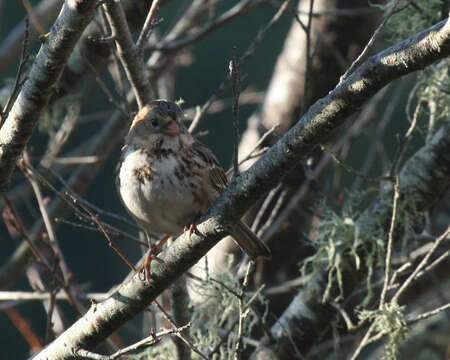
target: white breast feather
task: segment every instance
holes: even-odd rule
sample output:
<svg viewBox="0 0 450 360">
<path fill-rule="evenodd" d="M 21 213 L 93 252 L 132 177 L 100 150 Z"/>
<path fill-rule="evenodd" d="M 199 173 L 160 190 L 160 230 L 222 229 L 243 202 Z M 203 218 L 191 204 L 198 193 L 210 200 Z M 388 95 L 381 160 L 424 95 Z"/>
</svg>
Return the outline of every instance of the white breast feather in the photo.
<svg viewBox="0 0 450 360">
<path fill-rule="evenodd" d="M 195 209 L 193 209 L 194 199 L 191 193 L 185 187 L 174 185 L 179 181 L 174 174 L 178 163 L 172 155 L 152 164 L 152 177 L 151 181 L 146 180 L 142 182 L 134 176 L 137 169 L 148 166 L 149 162 L 147 155 L 143 152 L 132 149 L 127 149 L 123 157 L 124 161 L 121 167 L 119 176 L 120 180 L 120 194 L 130 213 L 144 226 L 150 231 L 158 233 L 171 234 L 175 234 L 179 232 L 192 221 L 196 214 Z"/>
</svg>

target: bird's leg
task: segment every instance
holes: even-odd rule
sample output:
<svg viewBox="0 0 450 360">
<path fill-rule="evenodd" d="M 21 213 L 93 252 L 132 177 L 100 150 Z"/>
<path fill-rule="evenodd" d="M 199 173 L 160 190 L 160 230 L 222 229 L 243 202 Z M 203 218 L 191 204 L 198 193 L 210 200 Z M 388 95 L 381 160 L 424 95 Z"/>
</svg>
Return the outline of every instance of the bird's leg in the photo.
<svg viewBox="0 0 450 360">
<path fill-rule="evenodd" d="M 189 232 L 189 239 L 191 239 L 191 235 L 195 232 L 197 235 L 202 236 L 203 236 L 198 230 L 195 224 L 200 218 L 203 214 L 204 213 L 199 212 L 195 217 L 189 227 L 185 226 L 184 228 L 184 232 L 185 234 L 188 230 Z"/>
<path fill-rule="evenodd" d="M 151 262 L 153 259 L 161 261 L 161 260 L 157 258 L 157 255 L 160 251 L 162 247 L 167 241 L 170 237 L 170 235 L 166 235 L 154 246 L 152 245 L 150 237 L 147 232 L 146 230 L 145 233 L 149 247 L 149 251 L 147 256 L 140 270 L 140 272 L 144 270 L 145 272 L 145 277 L 146 279 L 150 279 L 150 268 Z"/>
<path fill-rule="evenodd" d="M 194 223 L 191 223 L 189 227 L 185 226 L 184 228 L 184 232 L 185 234 L 188 230 L 189 232 L 189 239 L 191 239 L 191 235 L 196 231 L 196 228 Z"/>
</svg>

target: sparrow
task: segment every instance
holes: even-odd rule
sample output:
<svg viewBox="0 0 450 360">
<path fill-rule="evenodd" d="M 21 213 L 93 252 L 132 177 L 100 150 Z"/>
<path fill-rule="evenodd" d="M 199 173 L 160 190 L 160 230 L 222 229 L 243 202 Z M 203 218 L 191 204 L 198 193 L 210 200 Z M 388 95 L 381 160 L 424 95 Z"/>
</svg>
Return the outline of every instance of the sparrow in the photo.
<svg viewBox="0 0 450 360">
<path fill-rule="evenodd" d="M 227 187 L 228 179 L 223 169 L 210 149 L 195 138 L 183 124 L 184 117 L 181 108 L 173 102 L 162 100 L 155 100 L 150 102 L 137 113 L 129 129 L 116 170 L 116 185 L 119 196 L 126 210 L 135 220 L 148 236 L 149 232 L 167 235 L 156 247 L 150 250 L 146 263 L 148 268 L 152 257 L 158 252 L 168 237 L 180 234 L 187 227 L 192 228 L 196 218 L 207 210 Z M 253 259 L 260 258 L 270 258 L 271 254 L 269 249 L 251 230 L 246 224 L 238 220 L 230 235 L 244 252 Z"/>
</svg>

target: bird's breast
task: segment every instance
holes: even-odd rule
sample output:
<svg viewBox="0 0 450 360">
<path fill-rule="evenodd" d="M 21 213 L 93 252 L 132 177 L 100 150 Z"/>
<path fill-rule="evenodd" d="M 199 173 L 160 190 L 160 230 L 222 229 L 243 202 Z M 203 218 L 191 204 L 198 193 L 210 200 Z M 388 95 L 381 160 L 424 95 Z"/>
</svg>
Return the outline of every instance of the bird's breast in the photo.
<svg viewBox="0 0 450 360">
<path fill-rule="evenodd" d="M 136 220 L 145 226 L 148 230 L 158 233 L 175 234 L 179 232 L 194 219 L 197 213 L 201 210 L 196 201 L 196 193 L 191 190 L 200 186 L 195 179 L 188 179 L 189 175 L 180 163 L 175 154 L 169 153 L 164 156 L 157 158 L 142 150 L 130 150 L 126 149 L 122 157 L 123 161 L 119 173 L 119 193 L 126 208 Z"/>
</svg>

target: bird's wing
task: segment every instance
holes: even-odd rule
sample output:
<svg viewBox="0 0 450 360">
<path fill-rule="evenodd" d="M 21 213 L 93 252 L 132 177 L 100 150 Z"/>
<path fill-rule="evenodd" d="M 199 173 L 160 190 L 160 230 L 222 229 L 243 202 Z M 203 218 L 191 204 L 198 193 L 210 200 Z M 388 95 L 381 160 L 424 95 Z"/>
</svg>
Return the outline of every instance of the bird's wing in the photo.
<svg viewBox="0 0 450 360">
<path fill-rule="evenodd" d="M 193 149 L 202 159 L 206 164 L 207 169 L 208 167 L 209 179 L 210 183 L 212 186 L 218 193 L 222 193 L 228 184 L 228 180 L 225 173 L 223 169 L 220 165 L 218 161 L 210 149 L 199 141 L 195 141 L 193 144 Z"/>
</svg>

